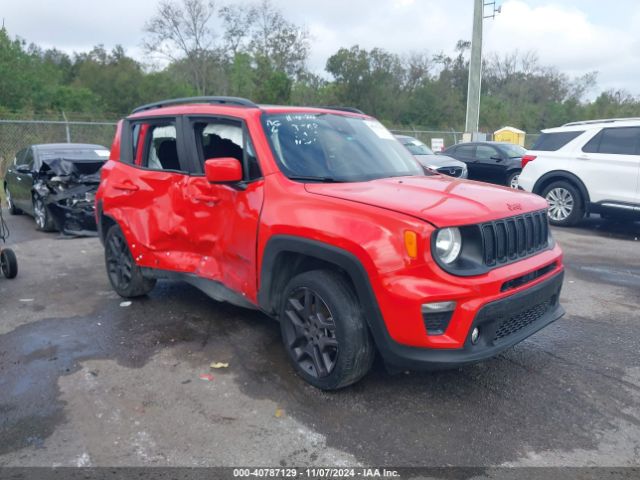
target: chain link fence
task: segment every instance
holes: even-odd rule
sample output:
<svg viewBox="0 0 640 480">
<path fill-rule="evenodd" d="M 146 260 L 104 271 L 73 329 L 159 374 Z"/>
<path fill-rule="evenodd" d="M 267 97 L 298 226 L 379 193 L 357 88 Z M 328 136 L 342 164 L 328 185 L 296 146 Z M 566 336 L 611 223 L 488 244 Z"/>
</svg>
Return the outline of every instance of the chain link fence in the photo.
<svg viewBox="0 0 640 480">
<path fill-rule="evenodd" d="M 20 150 L 33 144 L 52 143 L 85 143 L 98 144 L 110 148 L 115 132 L 116 122 L 54 121 L 26 120 L 0 120 L 0 177 L 3 178 L 9 163 L 13 161 L 16 153 Z"/>
<path fill-rule="evenodd" d="M 435 138 L 444 140 L 444 148 L 448 147 L 455 144 L 463 141 L 463 132 L 455 131 L 438 131 L 406 129 L 390 129 L 391 132 L 397 135 L 405 135 L 413 137 L 421 141 L 431 148 L 431 140 Z M 524 147 L 528 149 L 532 147 L 532 146 L 540 135 L 541 134 L 526 134 Z M 493 134 L 486 134 L 486 140 L 489 141 L 493 140 Z"/>
</svg>

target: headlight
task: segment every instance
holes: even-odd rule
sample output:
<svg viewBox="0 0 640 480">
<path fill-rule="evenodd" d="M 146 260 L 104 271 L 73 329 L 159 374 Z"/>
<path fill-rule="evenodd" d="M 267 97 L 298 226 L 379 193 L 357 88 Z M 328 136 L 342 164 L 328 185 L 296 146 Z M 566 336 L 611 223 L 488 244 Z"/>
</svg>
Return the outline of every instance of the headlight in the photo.
<svg viewBox="0 0 640 480">
<path fill-rule="evenodd" d="M 446 228 L 438 231 L 436 238 L 436 254 L 439 260 L 446 264 L 451 264 L 457 259 L 460 254 L 462 246 L 462 237 L 459 229 L 454 227 L 455 228 Z"/>
</svg>

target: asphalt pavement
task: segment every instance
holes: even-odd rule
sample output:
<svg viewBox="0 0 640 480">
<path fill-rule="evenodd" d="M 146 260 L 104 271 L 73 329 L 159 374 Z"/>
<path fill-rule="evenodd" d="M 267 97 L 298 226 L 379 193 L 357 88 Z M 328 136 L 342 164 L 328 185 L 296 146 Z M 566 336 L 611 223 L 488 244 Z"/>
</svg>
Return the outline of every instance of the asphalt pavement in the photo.
<svg viewBox="0 0 640 480">
<path fill-rule="evenodd" d="M 276 323 L 259 313 L 215 302 L 191 286 L 163 280 L 148 297 L 126 303 L 111 290 L 105 273 L 102 246 L 97 238 L 68 239 L 35 231 L 31 218 L 4 214 L 12 234 L 8 242 L 18 255 L 19 275 L 15 280 L 0 279 L 0 466 L 253 466 L 358 465 L 425 466 L 640 466 L 640 224 L 588 220 L 580 228 L 552 230 L 565 252 L 567 272 L 561 300 L 567 312 L 565 317 L 514 348 L 485 363 L 445 372 L 388 374 L 379 361 L 367 377 L 354 386 L 332 393 L 318 391 L 298 378 L 286 360 Z M 227 368 L 211 369 L 211 362 L 229 363 Z"/>
</svg>

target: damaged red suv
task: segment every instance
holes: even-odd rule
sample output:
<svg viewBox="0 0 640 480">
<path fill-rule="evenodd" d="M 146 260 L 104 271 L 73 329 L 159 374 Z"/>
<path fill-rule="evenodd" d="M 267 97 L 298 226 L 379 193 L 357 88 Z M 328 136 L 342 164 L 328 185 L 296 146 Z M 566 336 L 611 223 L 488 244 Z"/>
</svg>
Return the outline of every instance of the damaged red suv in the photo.
<svg viewBox="0 0 640 480">
<path fill-rule="evenodd" d="M 97 225 L 104 244 L 107 273 L 115 291 L 125 298 L 146 295 L 160 278 L 186 280 L 215 299 L 263 311 L 280 322 L 284 346 L 297 372 L 308 382 L 322 389 L 336 389 L 356 382 L 370 369 L 376 350 L 390 367 L 408 369 L 448 368 L 487 359 L 527 338 L 564 314 L 559 299 L 563 276 L 562 254 L 548 230 L 545 200 L 529 193 L 424 172 L 411 155 L 377 120 L 354 109 L 260 106 L 244 99 L 225 96 L 170 100 L 141 107 L 119 123 L 108 163 L 103 167 L 96 202 Z"/>
</svg>

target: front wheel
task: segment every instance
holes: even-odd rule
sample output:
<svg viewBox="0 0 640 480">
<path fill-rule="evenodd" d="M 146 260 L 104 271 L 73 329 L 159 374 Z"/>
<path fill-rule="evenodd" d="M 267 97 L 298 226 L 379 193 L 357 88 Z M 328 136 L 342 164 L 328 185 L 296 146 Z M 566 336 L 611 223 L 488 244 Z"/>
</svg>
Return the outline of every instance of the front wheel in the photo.
<svg viewBox="0 0 640 480">
<path fill-rule="evenodd" d="M 309 383 L 318 388 L 325 390 L 334 390 L 353 384 L 363 377 L 370 369 L 374 358 L 375 350 L 355 294 L 350 284 L 339 274 L 326 270 L 316 270 L 300 274 L 291 279 L 285 289 L 279 315 L 282 336 L 286 351 L 298 374 Z"/>
<path fill-rule="evenodd" d="M 550 223 L 557 226 L 572 226 L 581 221 L 584 216 L 584 202 L 577 188 L 568 182 L 564 181 L 558 181 L 551 184 L 544 189 L 542 195 L 547 201 L 549 205 L 548 215 Z"/>
<path fill-rule="evenodd" d="M 48 209 L 43 200 L 39 195 L 34 195 L 33 199 L 33 203 L 34 219 L 38 230 L 46 232 L 50 232 L 55 230 L 55 225 L 53 219 L 50 214 Z"/>
<path fill-rule="evenodd" d="M 131 298 L 146 295 L 153 289 L 156 283 L 156 279 L 150 279 L 144 277 L 140 268 L 135 262 L 132 256 L 125 238 L 122 231 L 118 225 L 113 225 L 107 233 L 105 240 L 105 260 L 108 277 L 112 286 L 118 295 L 127 298 Z"/>
<path fill-rule="evenodd" d="M 17 259 L 15 253 L 10 249 L 3 249 L 0 253 L 0 268 L 4 276 L 8 279 L 12 279 L 16 277 L 18 273 L 18 268 Z"/>
</svg>

